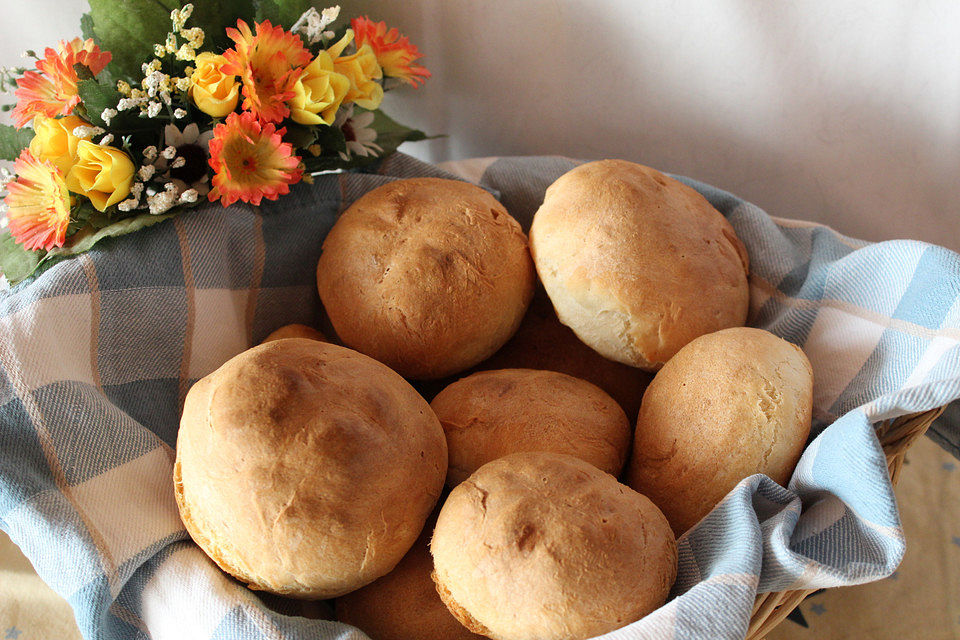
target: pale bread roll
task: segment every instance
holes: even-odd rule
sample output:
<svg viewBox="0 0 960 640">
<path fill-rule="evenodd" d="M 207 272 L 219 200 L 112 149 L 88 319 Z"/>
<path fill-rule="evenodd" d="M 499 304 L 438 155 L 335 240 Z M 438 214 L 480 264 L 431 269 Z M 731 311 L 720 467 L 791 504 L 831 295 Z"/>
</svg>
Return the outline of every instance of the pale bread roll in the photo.
<svg viewBox="0 0 960 640">
<path fill-rule="evenodd" d="M 619 403 L 631 424 L 635 421 L 645 388 L 653 377 L 652 373 L 605 358 L 583 343 L 570 328 L 560 322 L 544 290 L 538 288 L 523 320 L 515 335 L 496 353 L 474 369 L 481 370 L 520 368 L 547 370 L 561 372 L 587 381 L 599 387 Z"/>
<path fill-rule="evenodd" d="M 532 295 L 535 275 L 526 237 L 515 219 L 487 192 L 467 182 L 430 178 L 393 181 L 367 193 L 345 211 L 325 239 L 317 273 L 319 295 L 338 337 L 347 345 L 381 361 L 404 376 L 419 379 L 436 379 L 467 369 L 492 355 L 516 331 Z"/>
<path fill-rule="evenodd" d="M 628 477 L 630 486 L 648 496 L 662 509 L 678 536 L 696 524 L 742 479 L 760 472 L 782 485 L 787 483 L 807 441 L 811 424 L 813 377 L 811 365 L 800 348 L 764 330 L 752 328 L 731 328 L 703 336 L 685 346 L 663 367 L 646 390 L 638 418 Z"/>
<path fill-rule="evenodd" d="M 391 572 L 368 585 L 336 599 L 336 620 L 358 627 L 374 640 L 484 640 L 483 636 L 472 633 L 453 616 L 441 600 L 431 576 L 434 561 L 428 550 L 436 519 L 432 517 L 411 549 Z"/>
<path fill-rule="evenodd" d="M 445 432 L 448 448 L 447 486 L 454 487 L 486 463 L 509 454 L 526 451 L 546 451 L 573 455 L 615 476 L 619 474 L 627 457 L 631 437 L 630 424 L 621 408 L 609 395 L 591 383 L 557 372 L 526 369 L 506 369 L 478 372 L 449 385 L 434 398 L 431 405 Z"/>
<path fill-rule="evenodd" d="M 397 374 L 372 359 L 346 348 L 308 339 L 285 339 L 262 344 L 238 355 L 195 384 L 187 394 L 178 436 L 174 477 L 176 498 L 186 529 L 205 552 L 226 571 L 254 588 L 297 598 L 329 598 L 351 591 L 389 572 L 415 541 L 441 492 L 446 470 L 446 447 L 442 429 L 428 404 Z"/>
<path fill-rule="evenodd" d="M 530 232 L 531 251 L 540 277 L 562 323 L 572 328 L 581 340 L 608 359 L 655 371 L 684 345 L 699 335 L 745 323 L 748 309 L 747 252 L 727 220 L 693 189 L 653 169 L 622 160 L 605 160 L 584 164 L 563 175 L 547 189 L 543 203 L 535 215 Z"/>
<path fill-rule="evenodd" d="M 452 491 L 441 509 L 431 546 L 438 590 L 451 612 L 473 631 L 500 640 L 578 640 L 601 635 L 639 619 L 665 602 L 677 572 L 677 545 L 665 517 L 650 500 L 624 486 L 613 477 L 572 456 L 543 452 L 514 454 L 486 464 Z"/>
<path fill-rule="evenodd" d="M 303 324 L 290 324 L 281 327 L 269 334 L 262 342 L 263 343 L 275 340 L 291 338 L 303 338 L 327 342 L 326 336 L 318 330 Z"/>
</svg>

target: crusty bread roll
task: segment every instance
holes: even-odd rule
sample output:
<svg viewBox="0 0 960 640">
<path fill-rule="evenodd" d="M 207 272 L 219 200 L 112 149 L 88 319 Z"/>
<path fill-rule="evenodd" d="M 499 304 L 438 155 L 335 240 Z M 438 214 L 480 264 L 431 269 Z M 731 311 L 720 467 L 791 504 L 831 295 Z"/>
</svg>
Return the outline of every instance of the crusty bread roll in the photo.
<svg viewBox="0 0 960 640">
<path fill-rule="evenodd" d="M 263 343 L 275 340 L 291 338 L 303 338 L 327 342 L 326 336 L 316 329 L 302 324 L 290 324 L 278 328 L 263 339 Z"/>
<path fill-rule="evenodd" d="M 440 378 L 464 370 L 492 355 L 516 331 L 532 295 L 535 276 L 526 238 L 519 225 L 489 193 L 466 182 L 429 178 L 393 181 L 367 193 L 345 211 L 325 239 L 317 270 L 318 292 L 337 335 L 346 344 L 390 366 L 405 377 L 420 379 Z"/>
<path fill-rule="evenodd" d="M 617 479 L 570 455 L 538 452 L 513 454 L 486 464 L 453 490 L 441 509 L 431 545 L 438 591 L 451 612 L 473 631 L 500 640 L 576 640 L 600 635 L 635 621 L 664 603 L 677 573 L 677 547 L 666 518 L 650 500 L 618 483 Z"/>
<path fill-rule="evenodd" d="M 601 389 L 583 380 L 557 372 L 526 369 L 505 369 L 479 372 L 453 383 L 438 394 L 430 404 L 439 419 L 446 435 L 448 448 L 447 486 L 454 487 L 486 463 L 509 454 L 524 451 L 547 451 L 573 455 L 615 476 L 619 474 L 626 459 L 631 437 L 630 424 L 620 406 Z"/>
<path fill-rule="evenodd" d="M 179 431 L 174 476 L 176 498 L 184 524 L 195 541 L 222 568 L 253 588 L 304 599 L 333 597 L 358 588 L 389 572 L 413 544 L 442 490 L 446 467 L 446 446 L 441 426 L 427 404 L 399 375 L 370 358 L 346 348 L 308 339 L 287 339 L 264 343 L 236 356 L 195 384 L 187 394 Z"/>
<path fill-rule="evenodd" d="M 336 599 L 335 603 L 337 620 L 358 627 L 374 640 L 484 640 L 483 636 L 472 633 L 453 616 L 442 602 L 432 579 L 433 561 L 429 551 L 429 545 L 436 521 L 435 515 L 429 519 L 421 535 L 410 550 L 391 572 L 368 585 Z"/>
<path fill-rule="evenodd" d="M 678 537 L 700 520 L 743 478 L 762 472 L 783 486 L 787 483 L 808 439 L 811 423 L 813 377 L 811 365 L 800 348 L 764 330 L 752 328 L 731 328 L 703 336 L 685 346 L 663 367 L 646 390 L 638 418 L 628 477 L 630 486 L 652 499 L 664 512 Z"/>
<path fill-rule="evenodd" d="M 551 303 L 544 290 L 539 286 L 517 332 L 498 352 L 475 368 L 479 370 L 521 368 L 557 371 L 585 380 L 601 388 L 620 404 L 631 424 L 635 421 L 645 388 L 653 377 L 652 373 L 605 358 L 579 340 L 575 333 L 559 321 Z"/>
<path fill-rule="evenodd" d="M 729 222 L 695 190 L 653 169 L 621 160 L 605 160 L 584 164 L 563 175 L 547 189 L 543 203 L 535 215 L 530 232 L 531 250 L 541 279 L 561 321 L 604 357 L 648 370 L 656 370 L 682 347 L 699 335 L 745 323 L 748 309 L 747 254 Z"/>
</svg>

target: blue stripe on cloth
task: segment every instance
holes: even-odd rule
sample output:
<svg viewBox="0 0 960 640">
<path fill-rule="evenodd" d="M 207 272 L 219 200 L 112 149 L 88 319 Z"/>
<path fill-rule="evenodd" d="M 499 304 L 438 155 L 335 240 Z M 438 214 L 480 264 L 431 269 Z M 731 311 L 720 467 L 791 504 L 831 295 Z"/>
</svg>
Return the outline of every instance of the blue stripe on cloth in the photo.
<svg viewBox="0 0 960 640">
<path fill-rule="evenodd" d="M 149 640 L 149 635 L 121 617 L 135 617 L 124 612 L 117 616 L 116 607 L 112 602 L 112 598 L 106 577 L 102 576 L 66 598 L 74 611 L 77 627 L 86 638 L 120 638 L 134 640 Z"/>
<path fill-rule="evenodd" d="M 104 385 L 103 392 L 107 399 L 134 421 L 147 429 L 171 447 L 175 445 L 180 418 L 179 395 L 179 378 L 163 378 L 161 379 L 143 380 L 117 385 Z"/>
<path fill-rule="evenodd" d="M 209 640 L 281 640 L 287 638 L 295 638 L 307 640 L 368 640 L 367 636 L 353 627 L 325 620 L 308 620 L 304 618 L 276 614 L 267 616 L 262 606 L 256 607 L 246 603 L 233 607 L 211 636 Z"/>
<path fill-rule="evenodd" d="M 108 238 L 99 242 L 89 254 L 93 259 L 98 276 L 99 286 L 102 290 L 121 290 L 148 287 L 165 287 L 184 286 L 183 274 L 180 267 L 181 257 L 179 243 L 173 222 L 167 220 L 122 238 Z"/>
<path fill-rule="evenodd" d="M 756 594 L 755 582 L 745 580 L 746 576 L 742 574 L 727 577 L 722 575 L 716 577 L 714 582 L 702 582 L 686 593 L 684 598 L 679 600 L 676 609 L 675 630 L 671 637 L 676 640 L 701 640 L 708 638 L 738 640 L 745 637 L 749 626 L 750 614 Z"/>
<path fill-rule="evenodd" d="M 113 385 L 159 378 L 178 377 L 187 319 L 187 295 L 184 286 L 175 286 L 121 291 L 109 290 L 101 291 L 97 351 L 97 365 L 103 385 Z"/>
<path fill-rule="evenodd" d="M 192 224 L 184 226 L 184 234 L 190 256 L 194 287 L 201 289 L 243 289 L 248 287 L 254 272 L 255 230 L 255 218 L 259 216 L 256 207 L 242 206 L 226 209 L 216 205 L 193 214 Z"/>
<path fill-rule="evenodd" d="M 918 264 L 908 288 L 900 299 L 892 317 L 914 323 L 930 329 L 938 329 L 949 311 L 960 298 L 960 256 L 948 250 L 934 246 L 927 246 Z"/>
<path fill-rule="evenodd" d="M 26 502 L 51 486 L 52 473 L 47 462 L 39 440 L 24 405 L 19 398 L 13 398 L 0 407 L 0 478 L 15 478 L 16 482 L 4 484 L 3 489 L 0 493 L 0 519 L 4 519 L 7 512 Z"/>
<path fill-rule="evenodd" d="M 867 360 L 829 410 L 836 415 L 840 415 L 870 402 L 886 394 L 900 389 L 909 377 L 920 360 L 928 341 L 920 337 L 905 333 L 897 329 L 887 328 L 883 333 L 876 347 Z"/>
<path fill-rule="evenodd" d="M 110 402 L 93 385 L 72 381 L 63 381 L 47 385 L 34 391 L 33 395 L 66 480 L 70 485 L 75 485 L 145 454 L 162 445 L 159 439 Z"/>
<path fill-rule="evenodd" d="M 890 317 L 918 269 L 924 269 L 919 264 L 926 248 L 923 243 L 904 241 L 891 241 L 868 246 L 852 253 L 845 259 L 831 266 L 823 293 L 825 299 L 842 300 L 862 309 Z"/>
</svg>

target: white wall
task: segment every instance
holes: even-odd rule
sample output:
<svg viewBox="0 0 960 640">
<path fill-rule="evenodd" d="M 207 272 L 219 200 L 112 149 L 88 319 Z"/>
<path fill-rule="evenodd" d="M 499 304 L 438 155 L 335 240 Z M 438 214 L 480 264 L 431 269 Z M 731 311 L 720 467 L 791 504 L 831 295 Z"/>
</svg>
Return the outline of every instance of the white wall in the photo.
<svg viewBox="0 0 960 640">
<path fill-rule="evenodd" d="M 435 161 L 476 156 L 556 153 L 581 158 L 622 157 L 705 180 L 751 200 L 775 215 L 823 221 L 850 235 L 870 239 L 913 237 L 960 249 L 960 3 L 950 0 L 807 0 L 803 2 L 752 0 L 585 0 L 465 1 L 443 0 L 341 0 L 346 16 L 363 11 L 399 27 L 420 46 L 435 77 L 422 89 L 390 93 L 384 107 L 392 116 L 449 138 L 407 146 L 406 151 Z M 0 46 L 0 63 L 17 64 L 19 52 L 76 33 L 81 0 L 0 1 L 5 9 Z"/>
</svg>

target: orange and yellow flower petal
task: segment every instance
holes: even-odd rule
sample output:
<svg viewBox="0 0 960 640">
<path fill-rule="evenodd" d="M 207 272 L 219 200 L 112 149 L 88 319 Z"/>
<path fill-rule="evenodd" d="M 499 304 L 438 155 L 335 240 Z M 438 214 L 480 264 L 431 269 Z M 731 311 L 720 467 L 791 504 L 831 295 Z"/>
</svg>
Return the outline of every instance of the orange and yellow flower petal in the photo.
<svg viewBox="0 0 960 640">
<path fill-rule="evenodd" d="M 69 115 L 80 100 L 77 90 L 77 77 L 74 64 L 84 64 L 95 74 L 99 73 L 111 59 L 110 52 L 103 52 L 90 40 L 83 41 L 79 37 L 69 42 L 63 40 L 56 51 L 51 48 L 45 50 L 43 59 L 37 61 L 36 65 L 37 71 L 27 71 L 17 82 L 18 88 L 15 92 L 18 102 L 11 115 L 16 126 L 20 128 L 40 114 L 52 117 L 59 115 Z"/>
<path fill-rule="evenodd" d="M 303 71 L 294 86 L 294 96 L 289 102 L 291 117 L 295 122 L 306 125 L 332 125 L 337 111 L 351 87 L 350 79 L 335 71 L 333 60 L 327 51 L 321 51 L 318 55 Z"/>
<path fill-rule="evenodd" d="M 368 43 L 374 51 L 378 64 L 382 67 L 384 75 L 397 78 L 415 87 L 431 75 L 427 69 L 413 62 L 422 57 L 417 47 L 411 43 L 406 36 L 402 36 L 396 28 L 387 29 L 385 22 L 375 22 L 364 16 L 352 19 L 351 26 L 354 32 L 358 49 Z"/>
<path fill-rule="evenodd" d="M 132 160 L 124 151 L 113 147 L 97 145 L 87 140 L 80 140 L 77 149 L 77 160 L 66 176 L 65 181 L 70 191 L 81 194 L 89 198 L 94 207 L 101 211 L 123 200 L 130 192 L 135 170 Z"/>
<path fill-rule="evenodd" d="M 251 112 L 231 113 L 224 122 L 215 127 L 214 136 L 209 145 L 210 157 L 209 163 L 215 173 L 211 181 L 213 186 L 208 195 L 210 202 L 219 199 L 225 207 L 239 200 L 256 205 L 260 204 L 262 199 L 276 200 L 278 196 L 289 192 L 289 186 L 299 181 L 303 175 L 299 157 L 293 154 L 292 144 L 281 141 L 286 129 L 276 129 L 273 124 L 260 122 Z"/>
<path fill-rule="evenodd" d="M 355 102 L 358 106 L 372 110 L 378 108 L 383 97 L 383 88 L 376 80 L 383 78 L 383 71 L 377 62 L 375 53 L 369 44 L 360 45 L 355 53 L 347 56 L 340 55 L 354 38 L 354 32 L 349 28 L 343 37 L 336 43 L 327 49 L 327 53 L 332 57 L 335 71 L 347 77 L 350 82 L 350 87 L 343 100 L 344 103 Z"/>
<path fill-rule="evenodd" d="M 70 215 L 70 196 L 62 175 L 52 162 L 38 159 L 25 149 L 15 163 L 14 169 L 18 176 L 16 181 L 7 185 L 8 194 L 5 199 L 7 207 L 8 226 L 15 241 L 29 250 L 48 249 L 63 246 Z"/>
<path fill-rule="evenodd" d="M 60 170 L 63 175 L 67 174 L 76 161 L 78 144 L 81 139 L 73 134 L 74 129 L 81 126 L 92 126 L 77 116 L 71 115 L 61 118 L 53 118 L 40 114 L 34 118 L 33 127 L 35 134 L 29 146 L 31 152 L 38 160 L 49 160 Z"/>
<path fill-rule="evenodd" d="M 290 114 L 286 102 L 294 96 L 293 86 L 299 77 L 301 68 L 309 63 L 311 56 L 297 35 L 284 31 L 280 26 L 274 27 L 269 20 L 256 24 L 256 36 L 244 21 L 237 20 L 237 29 L 227 28 L 227 34 L 235 43 L 235 47 L 225 52 L 224 57 L 228 62 L 221 67 L 223 73 L 237 75 L 242 78 L 244 101 L 241 107 L 252 112 L 263 122 L 279 122 Z"/>
</svg>

